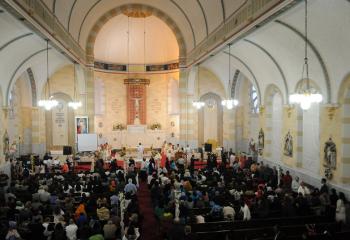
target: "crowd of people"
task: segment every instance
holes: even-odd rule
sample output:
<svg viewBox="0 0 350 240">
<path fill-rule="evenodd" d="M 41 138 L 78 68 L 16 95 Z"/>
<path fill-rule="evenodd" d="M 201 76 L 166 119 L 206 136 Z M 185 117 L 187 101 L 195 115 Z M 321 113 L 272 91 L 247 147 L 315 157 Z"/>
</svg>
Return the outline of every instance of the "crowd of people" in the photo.
<svg viewBox="0 0 350 240">
<path fill-rule="evenodd" d="M 290 174 L 264 164 L 263 162 L 258 163 L 247 156 L 236 156 L 231 152 L 223 153 L 218 162 L 216 154 L 209 154 L 205 165 L 197 166 L 195 156 L 181 150 L 182 154 L 175 156 L 165 156 L 165 160 L 143 159 L 140 169 L 135 168 L 135 160 L 129 159 L 126 170 L 119 168 L 114 158 L 107 169 L 102 159 L 96 160 L 94 172 L 76 172 L 70 167 L 57 172 L 55 168 L 36 171 L 34 163 L 31 172 L 29 166 L 22 166 L 21 162 L 12 162 L 13 175 L 10 184 L 4 174 L 1 174 L 1 200 L 4 204 L 0 205 L 0 238 L 8 240 L 23 239 L 41 239 L 46 240 L 65 239 L 69 240 L 82 239 L 96 240 L 105 239 L 138 239 L 142 234 L 141 224 L 144 217 L 140 212 L 137 194 L 139 187 L 139 181 L 146 181 L 149 188 L 155 215 L 159 224 L 158 230 L 164 239 L 191 239 L 191 225 L 215 221 L 247 221 L 272 217 L 287 217 L 311 215 L 325 216 L 342 224 L 349 223 L 347 211 L 348 203 L 344 194 L 328 187 L 326 179 L 322 179 L 321 189 L 311 187 Z M 198 208 L 203 210 L 198 214 Z M 38 165 L 42 165 L 39 160 Z"/>
<path fill-rule="evenodd" d="M 103 168 L 104 164 L 97 164 L 103 160 L 99 159 L 96 164 L 96 169 L 92 172 L 81 172 L 77 173 L 70 169 L 66 172 L 53 169 L 40 174 L 34 171 L 24 172 L 31 168 L 27 166 L 17 167 L 23 163 L 13 161 L 12 168 L 23 170 L 12 177 L 8 188 L 6 182 L 2 187 L 0 214 L 0 239 L 12 240 L 19 239 L 39 239 L 46 240 L 65 239 L 69 240 L 82 239 L 96 240 L 105 239 L 136 239 L 140 236 L 139 227 L 140 216 L 138 202 L 136 194 L 138 181 L 136 169 L 127 169 L 127 172 L 117 166 L 113 172 Z"/>
</svg>

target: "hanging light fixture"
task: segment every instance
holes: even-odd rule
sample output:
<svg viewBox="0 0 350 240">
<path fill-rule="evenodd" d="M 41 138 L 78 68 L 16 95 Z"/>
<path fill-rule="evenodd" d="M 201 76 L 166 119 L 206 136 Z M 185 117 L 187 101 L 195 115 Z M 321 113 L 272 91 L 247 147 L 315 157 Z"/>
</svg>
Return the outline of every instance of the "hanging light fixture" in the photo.
<svg viewBox="0 0 350 240">
<path fill-rule="evenodd" d="M 49 41 L 47 38 L 46 43 L 47 41 L 46 56 L 46 77 L 48 92 L 48 98 L 46 99 L 40 100 L 38 101 L 38 105 L 39 107 L 43 107 L 44 109 L 49 111 L 50 110 L 58 105 L 58 101 L 53 98 L 53 96 L 51 96 L 50 88 L 49 73 L 49 59 L 48 55 L 49 49 Z M 45 91 L 45 96 L 46 94 L 46 89 Z"/>
<path fill-rule="evenodd" d="M 223 101 L 220 103 L 228 109 L 233 109 L 233 107 L 237 106 L 239 102 L 238 101 L 238 100 L 230 98 L 230 99 L 221 100 Z M 228 64 L 228 70 L 229 74 L 228 85 L 228 89 L 230 89 L 231 83 L 231 42 L 229 45 L 229 50 L 228 59 L 229 57 Z"/>
<path fill-rule="evenodd" d="M 75 110 L 82 106 L 82 105 L 81 101 L 77 101 L 76 90 L 76 62 L 74 62 L 74 101 L 70 101 L 68 104 L 69 107 Z"/>
<path fill-rule="evenodd" d="M 310 108 L 312 103 L 318 103 L 322 102 L 323 97 L 313 89 L 310 88 L 309 70 L 308 61 L 308 47 L 307 49 L 308 41 L 308 10 L 307 6 L 308 4 L 307 0 L 305 0 L 305 50 L 304 63 L 302 73 L 302 79 L 306 79 L 306 86 L 302 85 L 298 93 L 292 94 L 289 97 L 290 104 L 291 103 L 295 103 L 300 104 L 300 107 L 304 110 L 306 110 Z M 306 78 L 304 78 L 304 71 L 306 74 Z"/>
<path fill-rule="evenodd" d="M 197 92 L 198 100 L 194 100 L 192 103 L 193 106 L 198 110 L 205 106 L 205 102 L 201 101 L 200 102 L 199 95 L 199 64 L 197 67 L 197 80 L 198 78 L 197 85 Z"/>
</svg>

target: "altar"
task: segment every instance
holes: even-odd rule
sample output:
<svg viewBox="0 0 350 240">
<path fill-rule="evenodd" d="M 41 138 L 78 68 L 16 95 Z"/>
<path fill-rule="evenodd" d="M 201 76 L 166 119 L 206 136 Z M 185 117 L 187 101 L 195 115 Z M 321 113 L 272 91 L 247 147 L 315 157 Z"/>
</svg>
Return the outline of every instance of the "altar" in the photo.
<svg viewBox="0 0 350 240">
<path fill-rule="evenodd" d="M 155 130 L 147 129 L 146 125 L 128 125 L 127 129 L 123 130 L 114 131 L 107 133 L 101 138 L 99 140 L 99 144 L 107 142 L 112 146 L 112 148 L 120 149 L 123 147 L 128 148 L 126 149 L 135 148 L 140 142 L 146 149 L 151 147 L 156 148 L 161 148 L 163 143 L 166 139 L 166 132 L 162 130 Z"/>
</svg>

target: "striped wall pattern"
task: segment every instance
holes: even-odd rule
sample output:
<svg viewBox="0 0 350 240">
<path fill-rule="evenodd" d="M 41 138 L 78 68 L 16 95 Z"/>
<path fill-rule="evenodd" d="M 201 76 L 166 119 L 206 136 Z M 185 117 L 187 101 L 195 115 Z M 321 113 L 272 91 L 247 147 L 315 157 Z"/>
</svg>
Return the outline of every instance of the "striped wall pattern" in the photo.
<svg viewBox="0 0 350 240">
<path fill-rule="evenodd" d="M 189 130 L 194 128 L 193 127 L 193 119 L 188 118 L 190 114 L 193 115 L 192 104 L 193 97 L 188 95 L 187 91 L 188 85 L 189 70 L 181 70 L 180 68 L 179 77 L 179 98 L 180 104 L 179 103 L 180 112 L 180 144 L 185 145 L 189 144 L 190 136 Z"/>
<path fill-rule="evenodd" d="M 341 182 L 346 183 L 350 183 L 350 90 L 348 87 L 347 89 L 343 103 L 342 107 L 343 109 L 342 123 L 341 148 L 341 154 L 342 152 L 340 164 L 341 168 Z"/>
<path fill-rule="evenodd" d="M 274 95 L 278 93 L 282 96 L 283 96 L 281 92 L 278 87 L 273 84 L 271 84 L 266 88 L 265 97 L 265 105 L 264 103 L 265 109 L 264 115 L 265 117 L 265 143 L 264 150 L 263 154 L 264 158 L 270 159 L 272 156 L 272 127 L 273 129 L 272 122 L 272 110 L 273 112 L 272 106 L 272 102 Z M 282 98 L 282 102 L 284 102 L 283 100 Z"/>
<path fill-rule="evenodd" d="M 303 112 L 301 108 L 297 106 L 294 107 L 298 109 L 295 109 L 297 116 L 297 126 L 296 133 L 297 136 L 295 140 L 296 140 L 297 147 L 296 148 L 296 166 L 300 168 L 302 168 L 303 164 L 302 160 L 303 158 Z"/>
<path fill-rule="evenodd" d="M 135 4 L 126 4 L 113 9 L 107 12 L 101 17 L 99 19 L 94 25 L 91 29 L 87 40 L 86 49 L 87 63 L 93 66 L 94 60 L 94 46 L 97 35 L 104 25 L 106 23 L 111 19 L 116 16 L 123 13 L 124 10 L 129 12 L 134 11 L 146 11 L 159 18 L 165 22 L 173 32 L 177 40 L 179 47 L 179 55 L 180 59 L 179 61 L 180 67 L 185 65 L 186 46 L 185 43 L 184 38 L 179 28 L 176 24 L 167 14 L 160 10 L 153 7 L 147 5 Z"/>
</svg>

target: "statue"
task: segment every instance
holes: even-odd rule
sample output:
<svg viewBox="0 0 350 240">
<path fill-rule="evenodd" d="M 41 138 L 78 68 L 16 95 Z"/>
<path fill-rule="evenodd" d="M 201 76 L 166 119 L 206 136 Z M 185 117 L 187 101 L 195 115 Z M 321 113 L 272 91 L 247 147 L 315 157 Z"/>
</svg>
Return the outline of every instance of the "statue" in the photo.
<svg viewBox="0 0 350 240">
<path fill-rule="evenodd" d="M 324 154 L 325 166 L 332 169 L 336 169 L 336 146 L 332 139 L 333 138 L 329 138 L 328 141 L 325 142 L 324 150 Z"/>
<path fill-rule="evenodd" d="M 253 154 L 257 151 L 256 150 L 255 142 L 252 137 L 251 140 L 249 142 L 249 154 Z"/>
<path fill-rule="evenodd" d="M 286 136 L 285 135 L 284 146 L 284 155 L 291 157 L 293 156 L 293 139 L 291 133 L 290 135 L 290 131 L 289 130 Z"/>
<path fill-rule="evenodd" d="M 7 130 L 6 129 L 3 137 L 3 153 L 6 157 L 8 155 L 9 151 L 9 138 Z"/>
<path fill-rule="evenodd" d="M 259 149 L 263 149 L 264 147 L 264 132 L 262 128 L 261 128 L 259 132 L 258 139 L 258 147 Z"/>
<path fill-rule="evenodd" d="M 10 147 L 9 149 L 9 153 L 10 159 L 13 159 L 11 160 L 15 159 L 15 156 L 17 152 L 17 145 L 16 141 L 13 141 L 13 142 Z"/>
<path fill-rule="evenodd" d="M 139 114 L 140 102 L 141 98 L 133 98 L 134 102 L 135 101 L 134 105 L 135 109 L 135 112 L 134 125 L 138 125 L 142 124 L 140 122 Z"/>
</svg>

